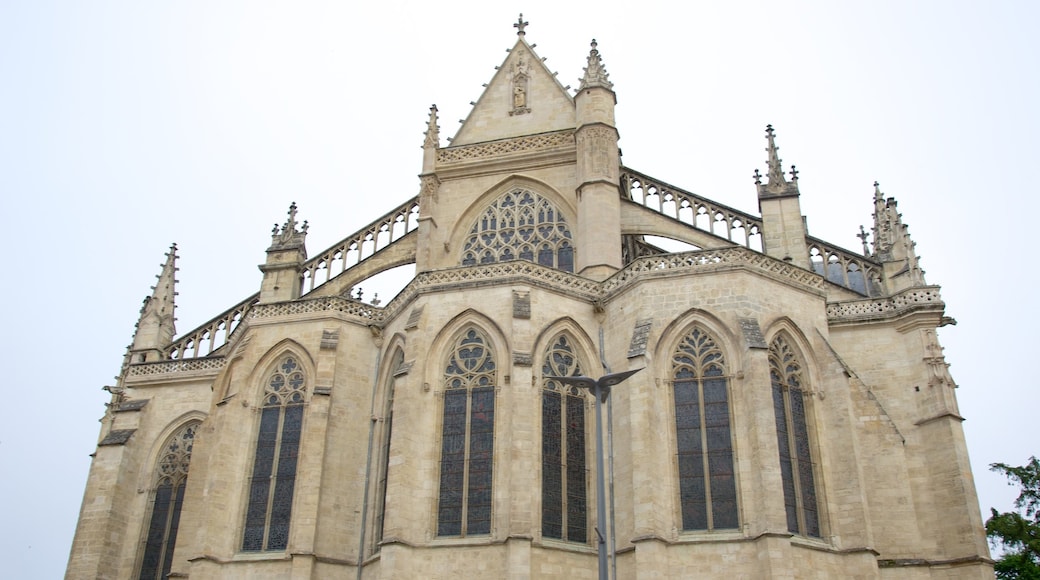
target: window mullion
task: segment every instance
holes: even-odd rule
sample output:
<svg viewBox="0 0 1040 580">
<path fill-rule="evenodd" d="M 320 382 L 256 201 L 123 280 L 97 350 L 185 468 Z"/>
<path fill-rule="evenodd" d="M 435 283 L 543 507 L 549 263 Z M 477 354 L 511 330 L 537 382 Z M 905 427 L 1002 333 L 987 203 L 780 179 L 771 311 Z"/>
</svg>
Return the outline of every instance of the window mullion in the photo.
<svg viewBox="0 0 1040 580">
<path fill-rule="evenodd" d="M 789 386 L 785 384 L 782 388 L 784 396 L 785 418 L 791 465 L 791 475 L 793 482 L 796 515 L 799 534 L 805 534 L 806 524 L 803 511 L 802 495 L 799 466 L 799 458 L 791 398 L 793 394 Z"/>
<path fill-rule="evenodd" d="M 696 380 L 698 401 L 702 452 L 702 467 L 704 475 L 705 501 L 705 510 L 707 518 L 707 530 L 714 530 L 712 502 L 711 478 L 709 456 L 709 451 L 707 438 L 708 434 L 706 419 L 704 391 L 704 385 L 702 380 L 699 376 Z"/>
<path fill-rule="evenodd" d="M 267 550 L 269 545 L 274 496 L 277 483 L 277 478 L 280 456 L 281 443 L 286 415 L 283 405 L 279 410 L 279 417 L 277 425 L 272 462 L 271 471 L 269 475 L 269 486 L 265 512 L 265 522 L 262 546 L 262 550 Z"/>
<path fill-rule="evenodd" d="M 465 537 L 468 531 L 468 517 L 469 481 L 470 463 L 471 459 L 470 450 L 472 407 L 472 391 L 468 388 L 472 385 L 467 385 L 464 440 L 462 494 L 462 503 L 460 528 L 462 537 Z"/>
</svg>

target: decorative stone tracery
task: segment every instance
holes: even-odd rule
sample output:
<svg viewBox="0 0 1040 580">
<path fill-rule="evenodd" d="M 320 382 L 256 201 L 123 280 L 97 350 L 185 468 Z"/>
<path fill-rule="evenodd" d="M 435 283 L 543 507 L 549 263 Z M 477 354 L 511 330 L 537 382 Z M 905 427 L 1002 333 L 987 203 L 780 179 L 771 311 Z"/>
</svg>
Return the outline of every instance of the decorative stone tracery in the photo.
<svg viewBox="0 0 1040 580">
<path fill-rule="evenodd" d="M 556 206 L 543 196 L 525 189 L 516 189 L 505 194 L 490 204 L 476 221 L 463 247 L 461 262 L 463 266 L 520 260 L 524 260 L 570 272 L 574 270 L 574 250 L 571 233 L 568 224 Z"/>
</svg>

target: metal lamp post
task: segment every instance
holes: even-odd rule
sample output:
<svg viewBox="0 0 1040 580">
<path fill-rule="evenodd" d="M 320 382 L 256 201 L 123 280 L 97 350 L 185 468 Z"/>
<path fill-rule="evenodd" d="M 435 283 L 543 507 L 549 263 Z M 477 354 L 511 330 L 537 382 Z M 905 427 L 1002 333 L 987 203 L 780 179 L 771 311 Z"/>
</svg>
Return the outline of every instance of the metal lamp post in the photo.
<svg viewBox="0 0 1040 580">
<path fill-rule="evenodd" d="M 549 376 L 543 377 L 563 384 L 588 389 L 595 398 L 597 470 L 596 474 L 597 490 L 597 523 L 596 530 L 598 538 L 598 567 L 600 580 L 609 580 L 609 573 L 607 557 L 606 539 L 603 530 L 606 523 L 604 454 L 603 435 L 602 404 L 607 401 L 612 387 L 617 385 L 642 369 L 638 369 L 623 372 L 608 374 L 598 379 L 582 376 L 561 377 L 557 376 Z"/>
</svg>

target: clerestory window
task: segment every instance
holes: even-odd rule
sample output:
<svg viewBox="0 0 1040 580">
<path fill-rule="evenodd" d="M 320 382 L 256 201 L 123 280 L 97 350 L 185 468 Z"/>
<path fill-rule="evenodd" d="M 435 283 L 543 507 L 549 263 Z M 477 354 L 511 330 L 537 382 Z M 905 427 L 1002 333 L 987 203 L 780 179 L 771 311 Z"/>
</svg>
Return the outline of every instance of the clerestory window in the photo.
<svg viewBox="0 0 1040 580">
<path fill-rule="evenodd" d="M 248 501 L 242 551 L 274 551 L 287 549 L 293 496 L 305 400 L 305 377 L 302 368 L 294 356 L 286 356 L 269 376 L 265 387 Z"/>
<path fill-rule="evenodd" d="M 543 383 L 542 399 L 542 537 L 587 543 L 588 510 L 587 505 L 585 397 L 577 387 L 562 385 L 557 381 L 545 379 Z M 566 335 L 559 335 L 547 350 L 542 367 L 542 376 L 578 376 L 582 374 L 570 340 Z"/>
<path fill-rule="evenodd" d="M 817 502 L 812 459 L 806 416 L 806 396 L 804 391 L 802 367 L 788 341 L 780 335 L 771 343 L 769 351 L 770 372 L 784 499 L 788 528 L 791 533 L 819 538 L 820 534 Z"/>
<path fill-rule="evenodd" d="M 552 202 L 538 194 L 524 189 L 516 189 L 505 194 L 490 204 L 478 218 L 472 227 L 463 247 L 461 265 L 468 266 L 515 260 L 525 260 L 569 272 L 574 271 L 574 249 L 570 229 L 562 214 Z"/>
<path fill-rule="evenodd" d="M 178 429 L 168 440 L 156 469 L 155 486 L 147 534 L 145 541 L 139 576 L 139 580 L 157 580 L 166 579 L 171 570 L 172 557 L 177 537 L 179 522 L 195 433 L 198 427 L 199 422 L 192 422 Z"/>
<path fill-rule="evenodd" d="M 714 338 L 703 329 L 695 326 L 681 341 L 672 358 L 673 397 L 675 416 L 680 505 L 683 530 L 710 530 L 738 528 L 738 512 L 728 392 L 728 376 L 723 355 Z"/>
<path fill-rule="evenodd" d="M 445 369 L 444 397 L 437 530 L 437 536 L 465 536 L 491 533 L 495 395 L 497 370 L 489 340 L 483 333 L 471 327 L 459 337 L 452 346 Z"/>
</svg>

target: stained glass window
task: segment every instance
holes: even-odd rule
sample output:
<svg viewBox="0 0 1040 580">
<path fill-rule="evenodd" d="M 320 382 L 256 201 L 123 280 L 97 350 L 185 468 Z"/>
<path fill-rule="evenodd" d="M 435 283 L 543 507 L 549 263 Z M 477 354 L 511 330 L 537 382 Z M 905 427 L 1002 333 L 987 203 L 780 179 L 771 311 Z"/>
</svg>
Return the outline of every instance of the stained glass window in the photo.
<svg viewBox="0 0 1040 580">
<path fill-rule="evenodd" d="M 466 266 L 521 259 L 570 272 L 574 270 L 574 249 L 568 224 L 552 202 L 536 193 L 522 189 L 518 189 L 505 194 L 490 204 L 472 227 L 463 248 L 461 264 Z"/>
<path fill-rule="evenodd" d="M 249 494 L 242 551 L 269 551 L 284 550 L 288 543 L 293 495 L 304 408 L 305 382 L 303 370 L 293 356 L 286 356 L 269 377 L 265 387 Z"/>
<path fill-rule="evenodd" d="M 787 340 L 780 336 L 773 341 L 769 350 L 770 374 L 777 430 L 777 434 L 785 508 L 789 532 L 814 537 L 820 536 L 818 511 L 811 453 L 806 417 L 806 410 L 801 365 Z"/>
<path fill-rule="evenodd" d="M 491 522 L 496 366 L 487 338 L 480 331 L 470 328 L 454 344 L 446 365 L 443 415 L 440 487 L 438 509 L 438 536 L 464 536 L 490 533 Z"/>
<path fill-rule="evenodd" d="M 542 398 L 542 537 L 587 543 L 587 501 L 585 399 L 582 392 L 576 387 L 563 385 L 553 380 L 544 380 Z M 580 376 L 581 371 L 568 337 L 560 334 L 547 350 L 542 369 L 543 376 Z"/>
<path fill-rule="evenodd" d="M 712 337 L 701 328 L 694 328 L 681 341 L 673 357 L 673 398 L 675 415 L 680 502 L 683 530 L 713 530 L 738 528 L 737 498 L 728 395 L 728 377 L 722 352 Z"/>
<path fill-rule="evenodd" d="M 171 436 L 166 445 L 157 467 L 155 491 L 139 576 L 140 580 L 154 580 L 165 579 L 171 570 L 172 554 L 176 541 L 180 514 L 193 444 L 193 439 L 199 423 L 194 421 L 182 427 Z"/>
</svg>

